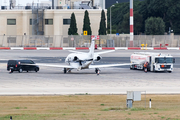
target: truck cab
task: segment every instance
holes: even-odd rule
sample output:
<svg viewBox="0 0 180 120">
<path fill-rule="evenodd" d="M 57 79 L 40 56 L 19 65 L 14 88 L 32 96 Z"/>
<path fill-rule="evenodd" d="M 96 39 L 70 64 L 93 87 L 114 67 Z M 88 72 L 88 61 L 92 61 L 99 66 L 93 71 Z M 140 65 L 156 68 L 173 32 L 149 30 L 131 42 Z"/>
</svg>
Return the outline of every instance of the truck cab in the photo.
<svg viewBox="0 0 180 120">
<path fill-rule="evenodd" d="M 171 56 L 155 56 L 155 58 L 153 62 L 153 71 L 165 71 L 172 72 L 173 70 L 173 63 L 175 63 L 175 59 Z"/>
</svg>

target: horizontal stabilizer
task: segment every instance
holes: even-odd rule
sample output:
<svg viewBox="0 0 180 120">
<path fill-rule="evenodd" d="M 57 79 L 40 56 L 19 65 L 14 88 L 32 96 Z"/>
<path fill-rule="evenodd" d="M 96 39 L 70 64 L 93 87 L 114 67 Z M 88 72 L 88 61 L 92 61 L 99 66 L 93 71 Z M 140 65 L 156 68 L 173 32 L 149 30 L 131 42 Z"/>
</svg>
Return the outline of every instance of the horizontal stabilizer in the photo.
<svg viewBox="0 0 180 120">
<path fill-rule="evenodd" d="M 109 50 L 109 51 L 97 52 L 94 54 L 100 54 L 98 55 L 103 54 L 113 52 L 116 50 Z"/>
<path fill-rule="evenodd" d="M 85 52 L 81 52 L 77 51 L 69 50 L 69 52 L 76 53 L 87 53 Z"/>
</svg>

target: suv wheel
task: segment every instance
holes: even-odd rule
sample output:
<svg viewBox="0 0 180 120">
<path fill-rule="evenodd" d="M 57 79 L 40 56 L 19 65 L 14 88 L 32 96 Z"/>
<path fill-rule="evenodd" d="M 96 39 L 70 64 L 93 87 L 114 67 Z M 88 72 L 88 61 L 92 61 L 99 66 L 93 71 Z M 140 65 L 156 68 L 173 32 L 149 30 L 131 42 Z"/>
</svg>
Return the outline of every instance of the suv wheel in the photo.
<svg viewBox="0 0 180 120">
<path fill-rule="evenodd" d="M 36 66 L 35 71 L 36 72 L 40 71 L 39 70 Z"/>
<path fill-rule="evenodd" d="M 19 73 L 22 73 L 23 69 L 22 71 L 22 68 L 19 68 Z"/>
</svg>

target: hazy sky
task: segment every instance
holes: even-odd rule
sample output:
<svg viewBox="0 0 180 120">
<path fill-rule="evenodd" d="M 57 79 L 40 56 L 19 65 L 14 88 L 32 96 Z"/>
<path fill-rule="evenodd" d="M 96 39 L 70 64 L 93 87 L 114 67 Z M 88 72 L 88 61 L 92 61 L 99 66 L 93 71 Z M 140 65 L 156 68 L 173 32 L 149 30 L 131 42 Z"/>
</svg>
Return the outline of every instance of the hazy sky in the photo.
<svg viewBox="0 0 180 120">
<path fill-rule="evenodd" d="M 37 3 L 39 1 L 39 2 L 44 1 L 48 1 L 50 0 L 16 0 L 16 5 L 20 4 L 21 6 L 25 6 L 27 2 L 28 3 L 32 3 L 34 1 L 34 3 Z M 9 0 L 0 0 L 0 5 L 4 6 L 2 5 L 6 6 L 9 6 Z"/>
</svg>

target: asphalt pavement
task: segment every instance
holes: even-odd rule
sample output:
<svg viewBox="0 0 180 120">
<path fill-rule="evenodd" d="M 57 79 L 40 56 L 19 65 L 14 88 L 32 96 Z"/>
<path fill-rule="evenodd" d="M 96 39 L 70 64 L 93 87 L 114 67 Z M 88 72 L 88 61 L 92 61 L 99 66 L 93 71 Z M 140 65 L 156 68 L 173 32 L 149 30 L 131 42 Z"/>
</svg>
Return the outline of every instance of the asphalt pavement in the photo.
<svg viewBox="0 0 180 120">
<path fill-rule="evenodd" d="M 70 52 L 66 50 L 61 51 L 55 50 L 56 51 L 38 50 L 33 51 L 13 50 L 2 50 L 0 53 L 1 58 L 0 59 L 0 95 L 48 95 L 71 94 L 124 94 L 128 91 L 145 91 L 150 94 L 172 94 L 180 93 L 180 81 L 179 77 L 180 69 L 180 52 L 177 50 L 153 51 L 147 51 L 149 52 L 168 53 L 175 57 L 176 61 L 174 65 L 174 69 L 173 73 L 161 72 L 156 73 L 152 72 L 145 73 L 140 70 L 130 70 L 128 66 L 120 67 L 102 68 L 99 76 L 95 74 L 94 69 L 84 70 L 78 71 L 74 70 L 70 73 L 64 74 L 61 68 L 40 67 L 40 71 L 36 74 L 34 71 L 30 72 L 25 72 L 21 73 L 15 72 L 11 74 L 6 70 L 7 60 L 12 59 L 31 59 L 37 63 L 58 64 L 64 64 L 64 59 Z M 130 55 L 134 52 L 138 51 L 119 50 L 114 52 L 105 54 L 102 55 L 102 60 L 96 64 L 103 64 L 126 63 L 130 63 Z M 87 50 L 83 52 L 88 52 Z"/>
</svg>

